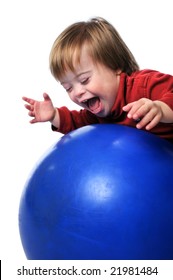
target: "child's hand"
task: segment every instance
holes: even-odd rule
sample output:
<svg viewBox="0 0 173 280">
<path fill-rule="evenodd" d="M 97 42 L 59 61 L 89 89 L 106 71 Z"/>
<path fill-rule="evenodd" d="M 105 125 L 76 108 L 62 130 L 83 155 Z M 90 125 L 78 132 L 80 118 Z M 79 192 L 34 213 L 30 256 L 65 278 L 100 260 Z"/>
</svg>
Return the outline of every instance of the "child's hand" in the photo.
<svg viewBox="0 0 173 280">
<path fill-rule="evenodd" d="M 51 121 L 54 119 L 56 111 L 50 98 L 48 94 L 44 93 L 43 95 L 44 99 L 43 101 L 37 101 L 33 99 L 25 97 L 21 98 L 28 104 L 25 104 L 25 108 L 29 111 L 28 115 L 33 118 L 32 119 L 30 122 L 30 123 L 34 124 L 32 123 L 42 122 Z"/>
<path fill-rule="evenodd" d="M 136 126 L 139 129 L 145 127 L 146 130 L 149 130 L 156 126 L 161 120 L 163 115 L 162 109 L 158 101 L 150 101 L 152 100 L 146 98 L 142 98 L 137 101 L 130 103 L 123 107 L 123 110 L 127 112 L 128 112 L 127 117 L 139 121 Z"/>
</svg>

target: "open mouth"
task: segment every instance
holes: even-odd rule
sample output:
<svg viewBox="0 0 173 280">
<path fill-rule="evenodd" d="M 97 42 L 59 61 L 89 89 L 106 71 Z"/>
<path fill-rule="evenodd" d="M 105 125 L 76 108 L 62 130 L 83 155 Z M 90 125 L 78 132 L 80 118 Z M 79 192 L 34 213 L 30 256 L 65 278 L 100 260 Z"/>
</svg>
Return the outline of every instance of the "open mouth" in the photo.
<svg viewBox="0 0 173 280">
<path fill-rule="evenodd" d="M 95 97 L 91 98 L 83 102 L 85 106 L 87 106 L 90 111 L 95 114 L 101 111 L 101 102 L 99 97 Z"/>
</svg>

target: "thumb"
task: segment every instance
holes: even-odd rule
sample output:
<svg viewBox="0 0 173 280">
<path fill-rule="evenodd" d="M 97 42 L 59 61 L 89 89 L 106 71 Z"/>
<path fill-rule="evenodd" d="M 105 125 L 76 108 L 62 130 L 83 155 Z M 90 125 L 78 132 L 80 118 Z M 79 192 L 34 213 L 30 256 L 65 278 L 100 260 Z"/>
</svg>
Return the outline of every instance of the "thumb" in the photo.
<svg viewBox="0 0 173 280">
<path fill-rule="evenodd" d="M 44 102 L 45 101 L 50 101 L 51 99 L 47 93 L 43 93 Z"/>
</svg>

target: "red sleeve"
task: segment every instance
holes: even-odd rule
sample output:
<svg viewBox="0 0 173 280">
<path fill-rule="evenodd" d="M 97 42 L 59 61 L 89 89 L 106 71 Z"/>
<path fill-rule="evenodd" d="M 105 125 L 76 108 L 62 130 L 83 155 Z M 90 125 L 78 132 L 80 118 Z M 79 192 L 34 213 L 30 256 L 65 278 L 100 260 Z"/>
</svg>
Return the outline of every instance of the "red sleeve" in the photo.
<svg viewBox="0 0 173 280">
<path fill-rule="evenodd" d="M 173 76 L 167 74 L 163 74 L 159 72 L 153 71 L 152 75 L 149 76 L 147 84 L 147 95 L 149 94 L 149 96 L 146 96 L 152 100 L 159 100 L 165 103 L 173 110 Z"/>
<path fill-rule="evenodd" d="M 74 130 L 80 127 L 96 123 L 98 123 L 98 120 L 96 116 L 88 111 L 84 109 L 79 111 L 73 110 L 72 111 L 70 110 L 66 107 L 65 107 L 58 108 L 58 109 L 60 117 L 60 127 L 58 128 L 52 126 L 52 130 L 55 131 L 62 132 L 60 133 L 66 134 L 73 130 Z"/>
</svg>

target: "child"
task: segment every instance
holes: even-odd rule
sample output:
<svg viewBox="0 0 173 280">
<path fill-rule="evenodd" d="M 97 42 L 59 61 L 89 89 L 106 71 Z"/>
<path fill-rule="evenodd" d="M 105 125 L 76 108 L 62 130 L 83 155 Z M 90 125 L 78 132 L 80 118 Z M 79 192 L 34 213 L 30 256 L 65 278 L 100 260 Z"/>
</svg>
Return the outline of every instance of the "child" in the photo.
<svg viewBox="0 0 173 280">
<path fill-rule="evenodd" d="M 38 101 L 23 96 L 23 100 L 28 103 L 24 105 L 29 111 L 29 116 L 32 117 L 31 123 L 44 122 L 48 121 L 51 122 L 53 130 L 65 134 L 75 129 L 86 125 L 100 123 L 113 123 L 120 124 L 147 130 L 161 137 L 173 142 L 173 76 L 153 70 L 140 70 L 134 57 L 113 26 L 108 22 L 102 18 L 94 18 L 89 21 L 75 23 L 65 29 L 54 42 L 50 55 L 50 66 L 51 72 L 57 81 L 59 81 L 67 92 L 71 100 L 83 108 L 79 111 L 74 110 L 70 111 L 67 107 L 55 108 L 48 94 L 43 93 L 44 101 Z"/>
</svg>

